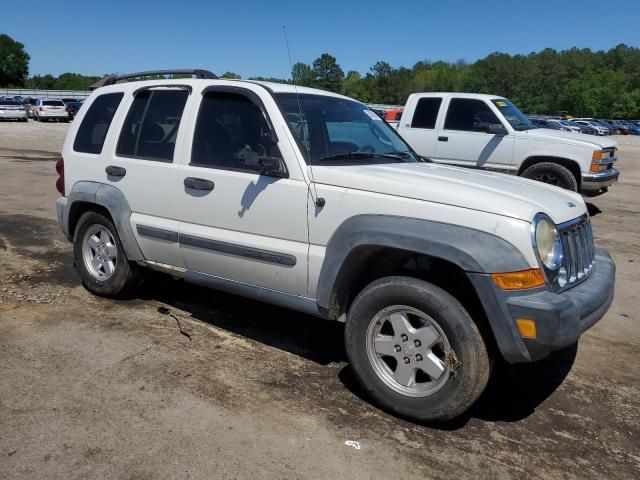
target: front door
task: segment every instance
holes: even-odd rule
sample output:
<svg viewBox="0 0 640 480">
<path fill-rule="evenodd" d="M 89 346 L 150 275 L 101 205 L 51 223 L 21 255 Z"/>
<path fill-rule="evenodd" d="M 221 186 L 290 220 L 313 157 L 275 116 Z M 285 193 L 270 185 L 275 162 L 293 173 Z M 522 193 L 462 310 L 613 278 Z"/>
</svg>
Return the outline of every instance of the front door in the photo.
<svg viewBox="0 0 640 480">
<path fill-rule="evenodd" d="M 440 162 L 476 168 L 483 168 L 504 171 L 512 170 L 512 163 L 514 143 L 514 134 L 508 134 L 506 129 L 497 116 L 483 100 L 466 98 L 458 98 L 452 97 L 449 101 L 443 126 L 437 133 L 436 152 L 435 159 Z M 504 133 L 487 133 L 491 126 L 495 129 L 502 129 Z"/>
<path fill-rule="evenodd" d="M 308 228 L 306 219 L 308 190 L 307 183 L 301 179 L 275 177 L 261 174 L 259 164 L 262 158 L 282 157 L 277 144 L 273 143 L 270 124 L 263 106 L 256 103 L 256 94 L 237 87 L 230 89 L 211 87 L 203 94 L 193 132 L 193 140 L 187 155 L 189 163 L 181 166 L 177 188 L 180 214 L 180 245 L 187 269 L 228 280 L 303 296 L 307 293 Z"/>
</svg>

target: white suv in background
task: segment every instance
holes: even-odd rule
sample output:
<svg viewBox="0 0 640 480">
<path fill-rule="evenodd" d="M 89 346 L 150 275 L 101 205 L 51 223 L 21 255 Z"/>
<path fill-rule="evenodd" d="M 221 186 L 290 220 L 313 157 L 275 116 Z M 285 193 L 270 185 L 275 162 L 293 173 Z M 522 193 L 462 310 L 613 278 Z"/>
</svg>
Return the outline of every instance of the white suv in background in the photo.
<svg viewBox="0 0 640 480">
<path fill-rule="evenodd" d="M 375 403 L 402 416 L 423 420 L 448 420 L 472 406 L 487 385 L 493 358 L 501 357 L 511 363 L 534 361 L 574 342 L 606 313 L 613 299 L 615 265 L 608 253 L 595 247 L 587 207 L 579 194 L 530 180 L 438 165 L 422 160 L 385 121 L 360 102 L 329 92 L 283 84 L 218 79 L 208 71 L 171 71 L 194 74 L 199 78 L 120 82 L 168 72 L 146 72 L 113 78 L 91 95 L 71 126 L 58 165 L 58 223 L 74 247 L 75 265 L 85 287 L 97 295 L 116 296 L 133 287 L 144 268 L 156 269 L 197 284 L 272 303 L 326 319 L 345 321 L 345 348 L 356 376 Z"/>
<path fill-rule="evenodd" d="M 69 122 L 69 117 L 66 106 L 62 100 L 52 99 L 45 99 L 37 99 L 34 109 L 34 119 L 40 122 L 54 120 Z"/>
</svg>

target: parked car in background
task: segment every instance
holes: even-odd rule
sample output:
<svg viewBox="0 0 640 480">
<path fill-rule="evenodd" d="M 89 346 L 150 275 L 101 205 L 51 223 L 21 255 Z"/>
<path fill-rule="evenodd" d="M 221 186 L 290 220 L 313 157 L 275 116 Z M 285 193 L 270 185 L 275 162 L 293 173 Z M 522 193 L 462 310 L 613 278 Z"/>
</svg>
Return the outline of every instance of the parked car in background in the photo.
<svg viewBox="0 0 640 480">
<path fill-rule="evenodd" d="M 36 98 L 32 98 L 28 97 L 30 98 L 23 98 L 22 103 L 25 109 L 28 118 L 34 118 L 35 114 L 35 104 L 37 100 Z"/>
<path fill-rule="evenodd" d="M 546 124 L 545 126 L 535 125 L 541 128 L 549 128 L 551 129 L 565 131 L 570 132 L 575 131 L 570 128 L 562 124 L 561 121 L 554 119 L 547 119 L 546 121 L 545 119 Z"/>
<path fill-rule="evenodd" d="M 498 171 L 525 177 L 591 195 L 602 193 L 611 185 L 617 181 L 619 173 L 613 166 L 616 159 L 617 145 L 615 141 L 546 128 L 538 128 L 507 99 L 492 95 L 456 93 L 417 93 L 410 95 L 401 118 L 398 131 L 419 155 L 439 163 Z"/>
<path fill-rule="evenodd" d="M 79 101 L 75 102 L 67 102 L 66 105 L 66 109 L 70 119 L 73 120 L 75 117 L 77 112 L 82 105 L 83 102 Z"/>
<path fill-rule="evenodd" d="M 600 136 L 604 136 L 609 135 L 609 129 L 597 122 L 592 119 L 571 119 L 570 122 L 580 126 L 588 127 L 594 131 L 596 135 Z"/>
<path fill-rule="evenodd" d="M 623 121 L 627 128 L 628 134 L 635 135 L 640 135 L 640 125 L 637 124 L 631 121 Z"/>
<path fill-rule="evenodd" d="M 403 111 L 402 109 L 393 109 L 395 110 L 390 110 L 386 111 L 384 119 L 388 123 L 393 127 L 397 129 L 397 127 Z"/>
<path fill-rule="evenodd" d="M 4 99 L 0 101 L 0 120 L 15 120 L 24 122 L 28 121 L 26 112 L 24 107 L 21 102 L 13 99 Z"/>
<path fill-rule="evenodd" d="M 609 119 L 604 121 L 608 122 L 607 123 L 617 129 L 617 134 L 628 135 L 629 133 L 629 129 L 625 122 L 621 120 L 613 120 Z"/>
<path fill-rule="evenodd" d="M 589 133 L 593 134 L 593 130 L 592 132 L 582 132 L 582 130 L 580 126 L 572 124 L 569 121 L 561 119 L 554 119 L 552 120 L 556 122 L 569 130 L 567 131 L 572 131 L 578 133 Z"/>
<path fill-rule="evenodd" d="M 60 121 L 69 122 L 69 117 L 66 106 L 62 100 L 50 99 L 38 99 L 35 106 L 35 120 L 40 122 L 45 121 Z"/>
</svg>

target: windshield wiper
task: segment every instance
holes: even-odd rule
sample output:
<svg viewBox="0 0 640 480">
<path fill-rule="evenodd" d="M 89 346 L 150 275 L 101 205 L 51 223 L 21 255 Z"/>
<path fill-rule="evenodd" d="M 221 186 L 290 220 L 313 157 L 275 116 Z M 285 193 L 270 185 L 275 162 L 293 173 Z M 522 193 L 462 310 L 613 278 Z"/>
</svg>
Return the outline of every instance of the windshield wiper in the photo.
<svg viewBox="0 0 640 480">
<path fill-rule="evenodd" d="M 317 161 L 338 160 L 345 159 L 349 160 L 354 159 L 380 158 L 388 158 L 396 160 L 402 160 L 411 155 L 407 152 L 391 152 L 385 153 L 365 152 L 355 151 L 353 152 L 345 152 L 336 154 L 328 155 L 318 158 Z"/>
</svg>

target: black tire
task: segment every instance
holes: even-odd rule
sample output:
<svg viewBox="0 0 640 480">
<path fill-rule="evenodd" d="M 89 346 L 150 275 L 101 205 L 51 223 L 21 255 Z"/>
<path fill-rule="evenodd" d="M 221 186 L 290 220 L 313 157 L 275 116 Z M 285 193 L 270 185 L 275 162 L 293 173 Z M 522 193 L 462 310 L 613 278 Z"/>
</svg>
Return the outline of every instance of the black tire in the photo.
<svg viewBox="0 0 640 480">
<path fill-rule="evenodd" d="M 419 421 L 436 422 L 450 420 L 464 413 L 478 398 L 484 390 L 490 377 L 490 358 L 484 341 L 477 326 L 462 305 L 451 295 L 442 289 L 428 282 L 408 277 L 385 277 L 375 281 L 362 290 L 351 305 L 345 329 L 345 345 L 350 364 L 360 384 L 376 403 L 384 409 L 397 415 Z M 412 307 L 431 317 L 444 333 L 454 354 L 445 356 L 450 360 L 446 363 L 452 371 L 440 389 L 427 396 L 415 397 L 400 393 L 388 386 L 375 369 L 367 353 L 367 332 L 376 315 L 384 309 L 396 305 Z"/>
<path fill-rule="evenodd" d="M 564 189 L 576 192 L 578 191 L 578 181 L 572 172 L 567 168 L 559 164 L 550 162 L 541 162 L 528 167 L 521 175 L 522 177 L 539 181 L 564 188 Z"/>
<path fill-rule="evenodd" d="M 137 283 L 140 273 L 137 265 L 130 263 L 123 248 L 116 228 L 111 220 L 102 214 L 94 211 L 88 211 L 81 216 L 77 224 L 74 235 L 74 258 L 76 267 L 79 273 L 84 287 L 94 294 L 105 297 L 116 298 L 130 291 Z M 118 258 L 112 275 L 104 281 L 96 278 L 88 269 L 83 256 L 83 240 L 87 231 L 94 225 L 99 225 L 105 227 L 113 238 L 117 249 Z"/>
</svg>

